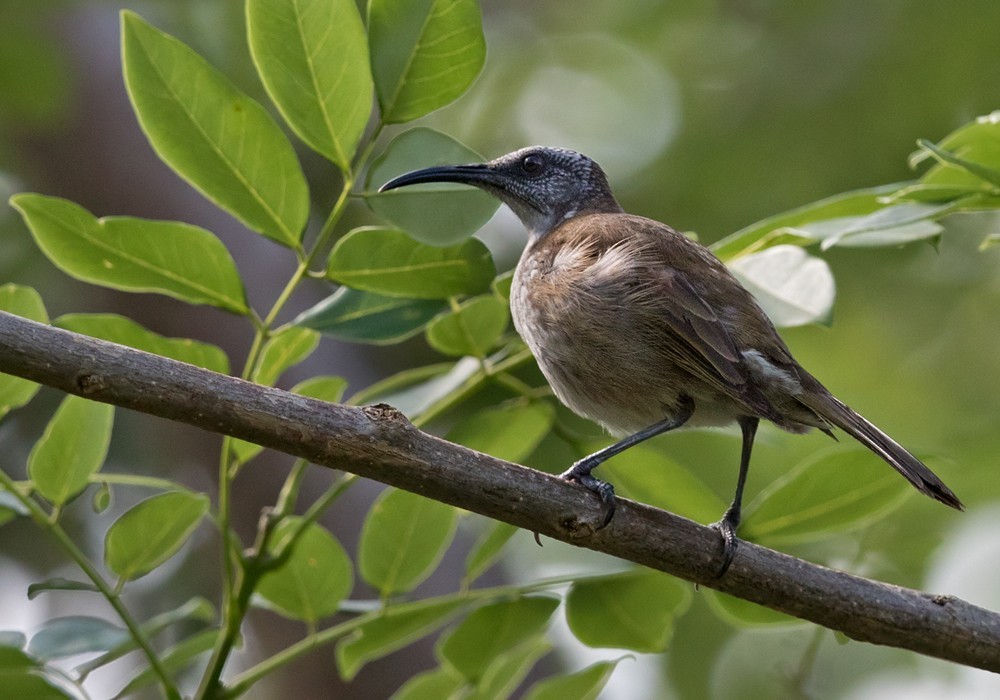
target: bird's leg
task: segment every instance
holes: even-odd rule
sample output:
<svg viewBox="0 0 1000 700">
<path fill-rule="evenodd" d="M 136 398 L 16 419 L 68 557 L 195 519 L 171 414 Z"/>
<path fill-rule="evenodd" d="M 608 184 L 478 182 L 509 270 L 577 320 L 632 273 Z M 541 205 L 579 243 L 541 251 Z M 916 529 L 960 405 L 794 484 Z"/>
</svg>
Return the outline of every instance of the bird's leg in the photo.
<svg viewBox="0 0 1000 700">
<path fill-rule="evenodd" d="M 723 539 L 723 564 L 716 578 L 720 578 L 726 573 L 732 562 L 737 548 L 738 541 L 736 530 L 741 520 L 741 506 L 744 488 L 748 472 L 752 448 L 759 421 L 758 417 L 742 417 L 739 421 L 743 437 L 740 466 L 736 491 L 732 502 L 720 520 L 712 526 L 719 531 Z"/>
<path fill-rule="evenodd" d="M 637 432 L 574 463 L 568 470 L 561 474 L 561 478 L 578 483 L 597 494 L 606 507 L 605 519 L 597 529 L 602 529 L 610 523 L 615 512 L 616 504 L 613 485 L 592 476 L 591 472 L 602 463 L 625 450 L 641 442 L 681 426 L 692 416 L 694 404 L 690 397 L 681 396 L 678 411 L 675 415 Z"/>
</svg>

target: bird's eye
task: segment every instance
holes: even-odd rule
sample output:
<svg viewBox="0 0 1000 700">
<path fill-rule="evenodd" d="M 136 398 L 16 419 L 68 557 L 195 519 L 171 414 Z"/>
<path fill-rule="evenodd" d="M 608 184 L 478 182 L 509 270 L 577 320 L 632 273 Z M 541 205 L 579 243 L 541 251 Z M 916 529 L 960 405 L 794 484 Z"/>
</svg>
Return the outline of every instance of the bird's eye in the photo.
<svg viewBox="0 0 1000 700">
<path fill-rule="evenodd" d="M 537 174 L 543 169 L 544 161 L 540 156 L 532 154 L 525 157 L 522 161 L 522 169 L 527 174 Z"/>
</svg>

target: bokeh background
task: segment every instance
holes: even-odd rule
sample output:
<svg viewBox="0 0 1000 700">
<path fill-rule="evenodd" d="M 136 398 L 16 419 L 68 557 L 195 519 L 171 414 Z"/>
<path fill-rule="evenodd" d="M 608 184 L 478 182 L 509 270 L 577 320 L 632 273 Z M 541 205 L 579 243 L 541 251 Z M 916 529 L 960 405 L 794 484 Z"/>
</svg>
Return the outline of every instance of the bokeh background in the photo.
<svg viewBox="0 0 1000 700">
<path fill-rule="evenodd" d="M 994 0 L 718 0 L 482 0 L 489 55 L 484 73 L 465 98 L 423 120 L 491 157 L 535 142 L 584 150 L 604 165 L 624 207 L 713 241 L 755 220 L 838 192 L 914 178 L 905 161 L 919 137 L 936 140 L 979 115 L 1000 108 L 1000 4 Z M 970 507 L 963 516 L 915 496 L 876 529 L 830 539 L 826 560 L 892 582 L 961 596 L 988 607 L 1000 608 L 996 566 L 1000 553 L 1000 248 L 978 251 L 983 234 L 1000 232 L 998 217 L 955 217 L 938 245 L 918 244 L 899 249 L 837 249 L 824 255 L 836 275 L 838 296 L 831 326 L 791 329 L 784 334 L 797 357 L 836 393 L 904 443 L 936 458 L 939 472 Z M 251 94 L 264 98 L 249 62 L 240 0 L 2 0 L 0 7 L 0 195 L 27 190 L 71 198 L 99 215 L 123 214 L 188 221 L 215 231 L 233 251 L 255 305 L 269 305 L 290 273 L 274 255 L 272 245 L 214 208 L 157 160 L 137 127 L 121 82 L 117 11 L 126 6 L 191 45 Z M 811 627 L 738 628 L 721 621 L 697 594 L 667 654 L 622 662 L 603 698 L 904 697 L 990 698 L 1000 696 L 1000 685 L 989 676 L 902 652 L 840 641 Z M 131 296 L 84 285 L 61 274 L 39 253 L 14 211 L 0 206 L 0 280 L 38 288 L 52 316 L 83 311 L 124 313 L 160 334 L 192 337 L 221 345 L 239 367 L 251 336 L 238 319 L 153 296 Z M 219 437 L 119 410 L 111 459 L 113 469 L 165 474 L 210 492 Z M 15 522 L 0 529 L 0 629 L 27 629 L 54 615 L 78 612 L 83 600 L 49 595 L 28 603 L 23 590 L 32 579 L 73 573 L 29 522 Z M 386 697 L 415 671 L 433 665 L 431 648 L 423 644 L 372 665 L 347 689 L 338 684 L 329 652 L 321 652 L 258 689 L 259 697 Z M 312 359 L 281 382 L 286 386 L 318 372 L 344 374 L 355 391 L 395 369 L 433 359 L 420 340 L 390 349 L 357 348 L 326 340 Z M 161 610 L 198 592 L 211 595 L 213 534 L 204 529 L 190 552 L 135 589 L 130 604 Z M 662 449 L 688 464 L 703 464 L 702 477 L 728 499 L 735 475 L 737 440 L 691 433 L 661 440 Z M 558 570 L 595 570 L 615 564 L 550 543 L 539 553 L 527 537 L 518 537 L 513 552 L 492 575 L 494 581 L 526 579 Z M 27 452 L 61 397 L 45 390 L 32 404 L 0 422 L 0 467 L 21 475 Z M 822 437 L 790 438 L 769 430 L 763 432 L 750 480 L 750 496 L 824 442 Z M 247 533 L 280 484 L 288 462 L 270 454 L 247 468 L 236 494 Z M 358 525 L 378 485 L 355 488 L 326 521 L 352 552 Z M 512 266 L 525 238 L 514 217 L 502 210 L 482 233 L 501 265 Z M 249 627 L 246 650 L 250 659 L 273 653 L 301 631 L 268 615 Z M 302 150 L 317 204 L 335 193 L 332 168 Z M 615 656 L 582 649 L 556 630 L 565 644 L 546 670 Z M 318 283 L 289 306 L 296 313 L 328 292 Z M 453 585 L 446 577 L 454 552 L 424 590 Z M 359 204 L 347 216 L 360 225 L 369 216 Z M 89 525 L 86 503 L 80 505 L 81 538 Z M 89 547 L 100 558 L 99 532 Z"/>
</svg>

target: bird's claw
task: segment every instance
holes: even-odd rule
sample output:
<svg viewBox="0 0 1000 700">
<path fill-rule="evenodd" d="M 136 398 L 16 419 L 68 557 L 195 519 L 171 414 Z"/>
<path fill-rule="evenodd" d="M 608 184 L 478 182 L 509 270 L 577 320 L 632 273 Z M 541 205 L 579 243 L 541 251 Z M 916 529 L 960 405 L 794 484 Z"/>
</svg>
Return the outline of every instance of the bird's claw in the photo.
<svg viewBox="0 0 1000 700">
<path fill-rule="evenodd" d="M 739 541 L 735 531 L 739 521 L 739 516 L 727 511 L 721 520 L 711 525 L 712 528 L 719 532 L 722 538 L 723 549 L 722 554 L 723 558 L 723 562 L 719 572 L 715 575 L 715 580 L 721 579 L 727 572 L 733 562 Z"/>
<path fill-rule="evenodd" d="M 577 483 L 598 495 L 605 508 L 605 516 L 602 522 L 596 529 L 600 530 L 609 525 L 615 513 L 616 507 L 616 499 L 613 484 L 593 477 L 590 472 L 594 468 L 587 464 L 585 460 L 581 460 L 560 476 L 565 480 Z"/>
</svg>

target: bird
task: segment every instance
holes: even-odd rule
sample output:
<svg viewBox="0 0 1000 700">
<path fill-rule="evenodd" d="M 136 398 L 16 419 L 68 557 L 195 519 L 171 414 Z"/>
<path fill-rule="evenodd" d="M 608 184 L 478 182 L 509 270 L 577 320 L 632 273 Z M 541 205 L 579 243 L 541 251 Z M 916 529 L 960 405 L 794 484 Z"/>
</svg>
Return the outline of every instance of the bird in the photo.
<svg viewBox="0 0 1000 700">
<path fill-rule="evenodd" d="M 614 486 L 591 473 L 606 460 L 647 439 L 679 428 L 740 426 L 742 445 L 735 495 L 715 527 L 721 537 L 721 563 L 716 578 L 726 575 L 737 550 L 743 496 L 756 432 L 762 419 L 794 434 L 817 429 L 833 437 L 833 427 L 843 430 L 889 464 L 922 493 L 960 511 L 963 503 L 925 464 L 880 429 L 838 399 L 798 363 L 755 298 L 708 248 L 661 222 L 625 212 L 614 195 L 604 170 L 591 158 L 568 149 L 538 146 L 521 149 L 484 163 L 434 166 L 405 173 L 383 184 L 380 193 L 415 184 L 444 182 L 471 185 L 496 197 L 517 215 L 530 236 L 515 269 L 510 290 L 511 318 L 558 399 L 576 413 L 603 426 L 618 441 L 575 462 L 560 476 L 597 494 L 606 511 L 599 529 L 611 523 L 615 510 Z"/>
</svg>

